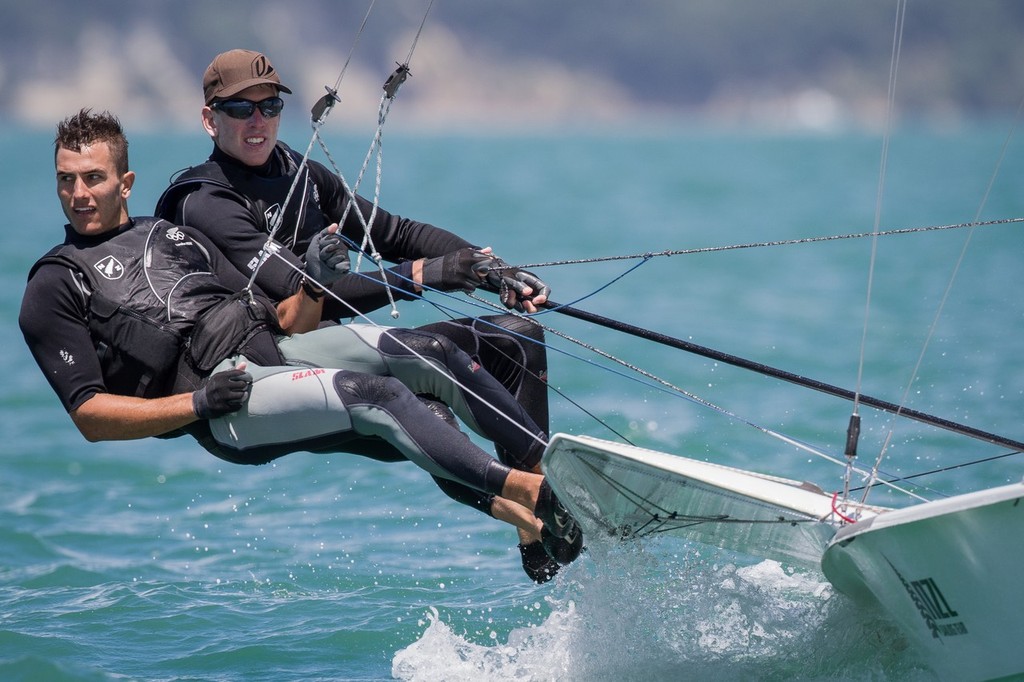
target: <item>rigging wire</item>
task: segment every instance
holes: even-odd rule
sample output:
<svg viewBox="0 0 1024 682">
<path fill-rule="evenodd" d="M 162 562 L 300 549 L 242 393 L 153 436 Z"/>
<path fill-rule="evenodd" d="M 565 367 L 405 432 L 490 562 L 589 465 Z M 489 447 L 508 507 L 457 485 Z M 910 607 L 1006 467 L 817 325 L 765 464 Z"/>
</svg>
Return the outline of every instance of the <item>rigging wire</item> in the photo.
<svg viewBox="0 0 1024 682">
<path fill-rule="evenodd" d="M 373 245 L 372 234 L 372 226 L 379 208 L 380 191 L 382 183 L 383 153 L 383 128 L 399 88 L 411 74 L 409 64 L 412 58 L 433 5 L 434 0 L 430 0 L 412 42 L 405 61 L 398 64 L 396 68 L 383 84 L 384 93 L 378 107 L 377 125 L 354 185 L 350 187 L 341 170 L 328 149 L 326 144 L 319 135 L 315 136 L 336 175 L 337 175 L 350 196 L 338 224 L 344 224 L 350 212 L 355 207 L 355 214 L 363 229 L 363 238 L 354 270 L 359 270 L 364 252 L 369 247 L 370 258 L 383 280 L 387 280 L 382 257 Z M 371 159 L 375 159 L 375 182 L 374 191 L 369 217 L 363 215 L 356 205 L 356 194 L 364 178 Z M 397 319 L 399 312 L 390 287 L 385 287 L 391 309 L 391 317 Z"/>
<path fill-rule="evenodd" d="M 328 93 L 313 106 L 311 114 L 311 122 L 313 133 L 285 199 L 280 208 L 273 217 L 264 247 L 250 277 L 246 291 L 251 291 L 262 265 L 276 251 L 273 241 L 282 224 L 287 209 L 300 182 L 305 182 L 305 171 L 314 143 L 319 137 L 319 131 L 336 102 L 340 101 L 338 91 L 355 49 L 365 29 L 367 22 L 377 0 L 370 0 L 370 4 L 357 32 L 353 45 L 337 79 L 333 89 L 327 87 Z"/>
<path fill-rule="evenodd" d="M 979 464 L 991 462 L 1022 454 L 1021 449 L 1012 451 L 970 461 L 950 465 L 938 468 L 888 479 L 885 483 L 894 483 L 913 480 L 919 478 L 947 472 Z M 864 489 L 874 483 L 870 481 L 864 485 L 858 488 L 853 488 L 851 492 Z M 936 493 L 945 497 L 950 496 L 942 493 Z"/>
<path fill-rule="evenodd" d="M 933 231 L 940 231 L 1011 224 L 1024 222 L 1024 217 L 1015 217 L 985 221 L 894 229 L 883 231 L 864 232 L 746 243 L 720 246 L 702 247 L 589 258 L 581 259 L 570 259 L 523 264 L 515 266 L 524 269 L 531 269 L 567 265 L 587 264 L 623 260 L 651 259 L 660 257 L 701 254 L 734 250 L 806 244 L 830 241 L 905 235 Z"/>
<path fill-rule="evenodd" d="M 654 382 L 660 386 L 637 380 L 619 371 L 599 365 L 592 361 L 578 356 L 574 356 L 549 344 L 544 344 L 546 348 L 568 355 L 588 364 L 636 381 L 660 391 L 683 398 L 755 429 L 767 435 L 834 464 L 844 465 L 842 461 L 811 445 L 744 418 L 735 413 L 675 385 L 641 368 L 596 347 L 546 325 L 542 325 L 543 329 L 548 332 L 615 363 Z M 926 499 L 900 487 L 892 485 L 895 490 L 923 501 Z M 471 294 L 470 296 L 483 304 L 497 308 L 497 305 Z M 870 471 L 853 469 L 865 477 L 869 475 Z M 602 424 L 611 429 L 611 427 L 599 420 Z"/>
<path fill-rule="evenodd" d="M 870 317 L 874 277 L 877 259 L 878 237 L 887 171 L 889 151 L 894 116 L 896 84 L 901 52 L 906 8 L 906 0 L 897 0 L 897 5 L 887 95 L 886 121 L 881 154 L 878 184 L 876 196 L 874 223 L 865 299 L 863 323 L 853 406 L 847 431 L 845 454 L 847 458 L 847 466 L 843 482 L 843 500 L 848 498 L 860 427 L 859 403 L 862 385 Z"/>
<path fill-rule="evenodd" d="M 251 290 L 262 264 L 276 251 L 272 242 L 283 221 L 286 210 L 299 183 L 304 181 L 304 172 L 314 144 L 319 143 L 326 153 L 327 149 L 320 135 L 320 130 L 333 106 L 339 101 L 338 91 L 357 44 L 364 31 L 376 0 L 371 0 L 370 4 L 358 31 L 352 47 L 333 89 L 327 88 L 328 93 L 313 106 L 311 113 L 312 136 L 300 163 L 293 182 L 280 209 L 273 217 L 266 244 L 250 278 L 247 288 Z M 364 244 L 370 243 L 371 228 L 378 209 L 381 178 L 382 154 L 381 141 L 382 129 L 398 88 L 410 74 L 409 64 L 435 0 L 430 0 L 413 40 L 406 59 L 387 80 L 383 87 L 385 94 L 382 99 L 378 115 L 378 126 L 362 170 L 364 170 L 375 149 L 377 153 L 377 182 L 369 217 L 364 217 L 359 210 L 354 211 L 364 229 Z M 349 199 L 339 224 L 343 224 L 350 211 L 356 204 L 356 192 L 359 185 L 349 188 L 336 164 L 328 153 L 328 157 L 349 193 Z M 392 317 L 399 317 L 390 288 L 387 289 L 392 309 Z M 384 278 L 384 268 L 379 255 L 374 261 Z"/>
<path fill-rule="evenodd" d="M 376 0 L 370 0 L 370 3 L 358 30 L 345 62 L 334 85 L 333 92 L 337 93 L 341 86 L 342 81 L 358 45 L 361 37 L 364 32 L 366 25 L 374 7 Z"/>
<path fill-rule="evenodd" d="M 973 237 L 974 232 L 973 228 L 968 230 L 963 246 L 950 274 L 948 282 L 936 310 L 909 380 L 905 388 L 900 404 L 905 405 L 918 374 L 928 348 L 933 337 Z M 995 164 L 975 215 L 976 224 L 987 203 L 993 187 L 1001 169 L 1009 145 L 1019 123 L 1022 111 L 1024 111 L 1024 97 L 1022 97 L 1018 105 L 1017 111 L 1009 131 L 1003 142 Z M 894 434 L 895 426 L 891 426 L 885 438 L 869 480 L 862 495 L 862 502 L 866 500 L 876 476 L 875 472 L 883 459 Z"/>
<path fill-rule="evenodd" d="M 472 396 L 496 414 L 500 419 L 504 419 L 535 441 L 546 447 L 547 441 L 516 421 L 509 415 L 505 414 L 497 407 L 465 385 L 459 382 L 456 378 L 418 351 L 404 343 L 400 338 L 391 335 L 392 340 L 431 369 L 441 374 L 468 395 Z M 310 279 L 316 284 L 322 288 L 327 296 L 331 297 L 351 312 L 353 318 L 358 318 L 367 324 L 387 334 L 389 328 L 376 322 L 343 299 L 329 287 Z M 275 252 L 273 256 L 277 257 L 288 267 L 298 272 L 302 272 L 300 268 Z"/>
</svg>

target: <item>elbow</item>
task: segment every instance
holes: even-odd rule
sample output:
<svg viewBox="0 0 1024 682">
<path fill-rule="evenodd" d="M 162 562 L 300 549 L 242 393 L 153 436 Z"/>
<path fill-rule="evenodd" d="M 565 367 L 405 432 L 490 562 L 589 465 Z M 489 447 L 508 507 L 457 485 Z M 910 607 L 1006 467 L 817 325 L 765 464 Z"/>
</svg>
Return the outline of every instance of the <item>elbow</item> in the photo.
<svg viewBox="0 0 1024 682">
<path fill-rule="evenodd" d="M 84 415 L 78 410 L 70 412 L 70 417 L 82 436 L 90 443 L 100 442 L 108 439 L 100 424 Z"/>
<path fill-rule="evenodd" d="M 74 420 L 76 426 L 81 434 L 88 442 L 93 443 L 100 442 L 106 439 L 100 430 L 89 424 Z"/>
<path fill-rule="evenodd" d="M 91 443 L 96 443 L 106 440 L 98 434 L 89 432 L 85 430 L 79 429 L 81 433 L 86 440 Z"/>
</svg>

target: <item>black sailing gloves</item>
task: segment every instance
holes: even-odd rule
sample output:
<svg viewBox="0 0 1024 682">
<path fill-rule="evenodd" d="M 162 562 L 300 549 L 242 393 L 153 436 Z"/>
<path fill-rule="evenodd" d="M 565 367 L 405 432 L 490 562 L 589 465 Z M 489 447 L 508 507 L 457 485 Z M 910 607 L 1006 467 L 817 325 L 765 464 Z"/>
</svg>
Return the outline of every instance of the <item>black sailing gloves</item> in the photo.
<svg viewBox="0 0 1024 682">
<path fill-rule="evenodd" d="M 550 293 L 550 288 L 541 279 L 529 272 L 509 265 L 499 257 L 495 257 L 489 267 L 484 285 L 488 289 L 498 293 L 501 301 L 507 308 L 514 308 L 522 313 L 525 309 L 522 302 L 527 301 L 531 302 L 538 297 L 543 296 L 546 300 Z M 528 296 L 523 293 L 528 286 L 532 291 Z"/>
<path fill-rule="evenodd" d="M 242 369 L 235 368 L 219 372 L 211 376 L 205 386 L 192 394 L 193 410 L 200 419 L 212 419 L 237 411 L 248 401 L 253 380 L 252 375 Z"/>
<path fill-rule="evenodd" d="M 439 257 L 425 259 L 422 268 L 422 278 L 424 286 L 442 291 L 448 291 L 460 289 L 468 293 L 473 292 L 481 284 L 494 258 L 488 254 L 470 247 L 465 247 Z"/>
<path fill-rule="evenodd" d="M 347 246 L 332 228 L 337 229 L 335 224 L 322 230 L 311 240 L 305 255 L 305 273 L 316 285 L 329 286 L 350 270 L 350 264 Z"/>
<path fill-rule="evenodd" d="M 514 308 L 521 312 L 525 310 L 523 303 L 543 295 L 546 299 L 551 290 L 542 280 L 531 273 L 511 266 L 500 258 L 470 247 L 465 247 L 445 255 L 424 260 L 422 278 L 425 287 L 446 291 L 460 289 L 466 292 L 473 292 L 479 285 L 499 294 L 501 302 L 508 308 Z M 532 289 L 528 296 L 524 292 L 526 288 Z"/>
</svg>

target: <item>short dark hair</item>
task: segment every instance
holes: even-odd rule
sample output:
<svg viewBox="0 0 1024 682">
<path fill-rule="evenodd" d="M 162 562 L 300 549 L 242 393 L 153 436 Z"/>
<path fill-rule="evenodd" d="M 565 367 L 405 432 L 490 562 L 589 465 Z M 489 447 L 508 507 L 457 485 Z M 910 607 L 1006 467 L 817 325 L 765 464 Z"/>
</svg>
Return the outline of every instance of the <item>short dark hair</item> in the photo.
<svg viewBox="0 0 1024 682">
<path fill-rule="evenodd" d="M 98 142 L 107 142 L 117 171 L 121 175 L 129 171 L 128 156 L 128 142 L 118 118 L 107 111 L 93 115 L 91 109 L 83 108 L 78 113 L 67 118 L 58 124 L 54 147 L 55 158 L 58 151 L 63 148 L 79 153 L 83 147 Z"/>
</svg>

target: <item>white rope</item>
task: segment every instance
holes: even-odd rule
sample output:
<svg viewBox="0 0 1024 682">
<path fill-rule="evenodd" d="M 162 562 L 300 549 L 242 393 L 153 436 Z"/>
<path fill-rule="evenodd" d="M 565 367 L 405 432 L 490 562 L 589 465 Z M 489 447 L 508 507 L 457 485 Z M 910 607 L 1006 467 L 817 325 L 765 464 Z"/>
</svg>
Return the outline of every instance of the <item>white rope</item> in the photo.
<svg viewBox="0 0 1024 682">
<path fill-rule="evenodd" d="M 311 123 L 313 132 L 282 206 L 274 217 L 263 249 L 259 260 L 253 270 L 246 289 L 251 291 L 259 271 L 274 250 L 272 243 L 280 227 L 292 197 L 298 185 L 303 179 L 303 173 L 308 163 L 309 156 L 315 141 L 319 138 L 319 131 L 338 98 L 337 93 L 355 49 L 363 32 L 376 0 L 371 0 L 370 4 L 354 39 L 352 48 L 335 83 L 334 89 L 314 107 L 314 111 L 320 109 L 319 115 L 312 117 Z"/>
<path fill-rule="evenodd" d="M 361 267 L 363 254 L 368 251 L 372 260 L 384 283 L 387 284 L 387 272 L 381 255 L 373 243 L 372 229 L 379 207 L 382 179 L 383 153 L 382 145 L 383 129 L 393 102 L 401 85 L 410 74 L 409 65 L 428 17 L 434 1 L 430 0 L 411 45 L 405 61 L 390 75 L 383 85 L 384 93 L 378 107 L 377 126 L 354 185 L 349 187 L 344 175 L 330 153 L 325 143 L 316 132 L 313 139 L 318 140 L 335 173 L 349 194 L 349 198 L 338 225 L 343 224 L 351 211 L 356 205 L 356 194 L 364 178 L 371 159 L 375 157 L 375 183 L 370 215 L 365 218 L 358 209 L 354 211 L 363 230 L 363 237 L 354 268 L 358 271 Z M 397 319 L 400 315 L 390 286 L 385 286 L 391 310 L 390 314 L 393 319 Z"/>
</svg>

